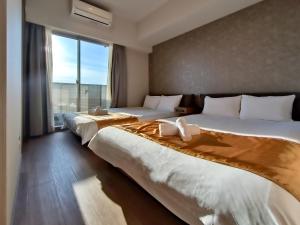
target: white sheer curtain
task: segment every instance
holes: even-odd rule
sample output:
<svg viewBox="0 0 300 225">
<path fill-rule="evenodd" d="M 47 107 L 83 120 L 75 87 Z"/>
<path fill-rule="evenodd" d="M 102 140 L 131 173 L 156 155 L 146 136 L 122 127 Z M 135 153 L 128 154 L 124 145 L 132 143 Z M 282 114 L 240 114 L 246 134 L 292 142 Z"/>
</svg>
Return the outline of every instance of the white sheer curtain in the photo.
<svg viewBox="0 0 300 225">
<path fill-rule="evenodd" d="M 109 46 L 109 54 L 108 71 L 107 82 L 106 99 L 106 106 L 104 107 L 109 108 L 111 107 L 112 94 L 111 91 L 111 76 L 112 62 L 112 58 L 113 46 L 111 43 Z"/>
<path fill-rule="evenodd" d="M 52 95 L 52 86 L 53 68 L 52 41 L 52 30 L 47 28 L 45 30 L 46 48 L 45 46 L 46 52 L 45 50 L 46 58 L 46 62 L 47 80 L 48 84 L 47 86 L 49 90 L 47 92 L 49 96 L 48 99 L 48 105 L 47 109 L 48 115 L 48 130 L 53 131 L 54 131 L 54 116 L 53 112 Z"/>
</svg>

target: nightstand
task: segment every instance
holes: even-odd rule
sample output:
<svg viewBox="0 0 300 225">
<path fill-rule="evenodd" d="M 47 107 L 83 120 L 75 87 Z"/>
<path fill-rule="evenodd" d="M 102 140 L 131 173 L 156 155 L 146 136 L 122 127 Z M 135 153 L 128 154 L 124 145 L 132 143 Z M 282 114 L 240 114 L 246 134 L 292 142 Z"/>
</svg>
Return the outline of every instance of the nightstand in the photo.
<svg viewBox="0 0 300 225">
<path fill-rule="evenodd" d="M 184 116 L 192 114 L 196 113 L 195 112 L 195 108 L 191 107 L 176 107 L 175 110 L 175 112 L 179 114 L 180 116 Z"/>
</svg>

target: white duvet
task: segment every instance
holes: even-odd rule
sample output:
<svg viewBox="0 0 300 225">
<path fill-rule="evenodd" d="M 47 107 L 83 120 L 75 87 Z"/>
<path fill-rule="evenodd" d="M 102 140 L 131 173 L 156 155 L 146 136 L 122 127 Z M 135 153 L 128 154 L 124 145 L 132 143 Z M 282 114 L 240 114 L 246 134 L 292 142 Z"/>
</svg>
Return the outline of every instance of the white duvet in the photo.
<svg viewBox="0 0 300 225">
<path fill-rule="evenodd" d="M 67 127 L 73 132 L 79 136 L 80 136 L 82 141 L 82 145 L 86 143 L 97 133 L 98 129 L 97 125 L 95 121 L 89 118 L 84 117 L 75 112 L 76 113 L 66 113 L 63 115 L 66 127 Z M 125 108 L 113 108 L 109 109 L 109 112 L 115 112 L 122 113 L 138 117 L 138 120 L 141 121 L 153 120 L 162 118 L 166 118 L 176 116 L 175 112 L 171 112 L 161 111 L 151 109 L 142 107 L 129 107 Z"/>
<path fill-rule="evenodd" d="M 214 224 L 227 225 L 231 224 L 246 225 L 294 225 L 299 224 L 300 214 L 300 203 L 289 193 L 269 180 L 249 172 L 235 168 L 189 156 L 158 144 L 149 140 L 114 127 L 107 127 L 99 131 L 89 144 L 89 148 L 93 150 L 97 155 L 124 171 L 172 212 L 189 224 Z M 279 137 L 300 142 L 300 122 L 275 122 L 259 120 L 243 120 L 201 115 L 186 116 L 188 123 L 197 124 L 203 128 L 247 135 Z M 171 118 L 170 121 L 175 121 L 176 118 Z"/>
</svg>

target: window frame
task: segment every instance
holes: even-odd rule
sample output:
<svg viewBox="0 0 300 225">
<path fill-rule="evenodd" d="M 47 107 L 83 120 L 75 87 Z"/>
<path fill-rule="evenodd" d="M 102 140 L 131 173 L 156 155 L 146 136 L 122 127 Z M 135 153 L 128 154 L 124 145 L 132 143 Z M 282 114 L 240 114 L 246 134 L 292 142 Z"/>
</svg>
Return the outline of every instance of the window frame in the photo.
<svg viewBox="0 0 300 225">
<path fill-rule="evenodd" d="M 90 38 L 75 34 L 72 34 L 60 31 L 54 30 L 52 30 L 52 34 L 50 35 L 55 35 L 71 39 L 76 40 L 77 44 L 77 77 L 76 81 L 77 89 L 77 97 L 76 95 L 77 101 L 77 105 L 76 107 L 78 112 L 81 111 L 81 45 L 81 41 L 89 42 L 95 44 L 101 45 L 105 47 L 109 48 L 110 44 L 103 41 L 98 40 Z M 110 75 L 108 74 L 107 74 L 108 76 Z"/>
</svg>

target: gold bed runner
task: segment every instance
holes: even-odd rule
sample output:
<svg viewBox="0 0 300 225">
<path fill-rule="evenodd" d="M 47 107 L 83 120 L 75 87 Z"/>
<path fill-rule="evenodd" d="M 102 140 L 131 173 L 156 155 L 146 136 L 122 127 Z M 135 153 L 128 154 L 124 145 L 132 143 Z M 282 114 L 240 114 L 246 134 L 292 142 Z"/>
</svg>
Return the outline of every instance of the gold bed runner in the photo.
<svg viewBox="0 0 300 225">
<path fill-rule="evenodd" d="M 191 142 L 183 142 L 179 136 L 173 136 L 159 137 L 159 122 L 155 121 L 153 122 L 139 122 L 125 125 L 115 126 L 119 128 L 138 135 L 175 150 L 192 156 L 246 170 L 266 178 L 272 181 L 285 189 L 300 200 L 300 144 L 290 141 L 272 138 L 244 136 L 219 132 L 202 130 L 200 135 L 194 135 Z"/>
<path fill-rule="evenodd" d="M 131 123 L 139 121 L 138 120 L 138 118 L 134 116 L 126 114 L 120 113 L 109 113 L 106 115 L 95 116 L 87 114 L 88 113 L 79 113 L 79 115 L 93 120 L 97 123 L 98 129 L 105 128 L 103 127 L 109 126 L 123 124 Z"/>
</svg>

